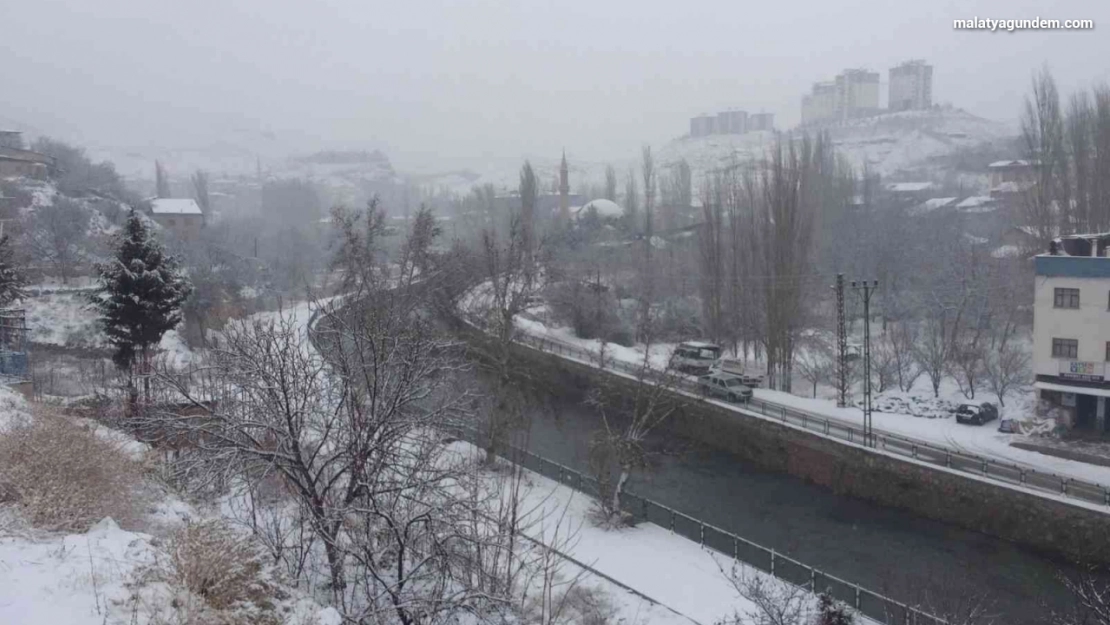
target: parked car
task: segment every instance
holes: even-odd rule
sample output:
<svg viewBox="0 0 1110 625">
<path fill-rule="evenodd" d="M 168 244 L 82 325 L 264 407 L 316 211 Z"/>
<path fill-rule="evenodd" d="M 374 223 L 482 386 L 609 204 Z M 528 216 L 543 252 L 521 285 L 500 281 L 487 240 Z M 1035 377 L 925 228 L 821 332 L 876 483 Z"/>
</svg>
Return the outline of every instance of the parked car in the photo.
<svg viewBox="0 0 1110 625">
<path fill-rule="evenodd" d="M 1017 421 L 1013 419 L 1005 419 L 1000 421 L 998 431 L 1002 433 L 1020 433 L 1018 428 Z"/>
<path fill-rule="evenodd" d="M 744 385 L 740 376 L 719 372 L 699 376 L 698 381 L 699 387 L 704 395 L 721 398 L 732 403 L 749 403 L 753 394 L 751 388 Z"/>
<path fill-rule="evenodd" d="M 721 355 L 723 349 L 718 345 L 705 342 L 685 342 L 678 345 L 672 355 L 671 365 L 679 371 L 700 374 L 708 373 Z"/>
<path fill-rule="evenodd" d="M 982 425 L 992 420 L 998 418 L 998 412 L 996 407 L 990 403 L 985 403 L 978 405 L 962 404 L 955 409 L 955 413 L 957 422 L 963 424 Z"/>
<path fill-rule="evenodd" d="M 744 385 L 752 388 L 756 388 L 762 386 L 763 376 L 749 374 L 743 361 L 739 359 L 727 358 L 720 358 L 711 369 L 710 372 L 720 372 L 739 376 Z"/>
</svg>

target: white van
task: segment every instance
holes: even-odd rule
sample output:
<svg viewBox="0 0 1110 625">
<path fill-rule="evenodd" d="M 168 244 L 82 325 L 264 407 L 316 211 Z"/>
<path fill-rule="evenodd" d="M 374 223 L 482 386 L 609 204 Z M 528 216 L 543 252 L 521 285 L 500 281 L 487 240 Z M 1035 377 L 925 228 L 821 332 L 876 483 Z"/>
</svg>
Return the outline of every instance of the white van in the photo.
<svg viewBox="0 0 1110 625">
<path fill-rule="evenodd" d="M 699 342 L 693 341 L 679 344 L 672 355 L 671 366 L 679 371 L 702 374 L 707 373 L 719 358 L 723 349 L 718 345 L 706 342 Z"/>
</svg>

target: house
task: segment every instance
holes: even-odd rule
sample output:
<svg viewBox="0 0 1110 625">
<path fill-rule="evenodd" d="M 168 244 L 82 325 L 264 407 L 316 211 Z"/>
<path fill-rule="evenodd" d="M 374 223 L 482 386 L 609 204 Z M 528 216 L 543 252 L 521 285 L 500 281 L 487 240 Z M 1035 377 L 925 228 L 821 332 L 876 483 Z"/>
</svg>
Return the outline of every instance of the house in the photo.
<svg viewBox="0 0 1110 625">
<path fill-rule="evenodd" d="M 7 145 L 0 143 L 0 178 L 20 177 L 45 178 L 56 170 L 56 162 L 54 158 L 41 153 L 12 146 L 10 140 Z"/>
<path fill-rule="evenodd" d="M 1100 432 L 1107 432 L 1107 399 L 1110 395 L 1110 380 L 1106 376 L 1110 356 L 1110 233 L 1065 236 L 1052 241 L 1048 254 L 1040 254 L 1034 258 L 1035 273 L 1033 366 L 1035 375 L 1035 386 L 1042 400 L 1066 413 L 1075 428 Z"/>
<path fill-rule="evenodd" d="M 1036 162 L 1025 160 L 1003 160 L 993 162 L 988 165 L 991 189 L 998 188 L 1006 183 L 1016 183 L 1019 188 L 1034 180 Z"/>
<path fill-rule="evenodd" d="M 197 237 L 206 224 L 206 217 L 194 199 L 164 198 L 157 198 L 150 201 L 151 207 L 151 217 L 161 226 L 179 238 L 185 240 L 190 240 Z"/>
</svg>

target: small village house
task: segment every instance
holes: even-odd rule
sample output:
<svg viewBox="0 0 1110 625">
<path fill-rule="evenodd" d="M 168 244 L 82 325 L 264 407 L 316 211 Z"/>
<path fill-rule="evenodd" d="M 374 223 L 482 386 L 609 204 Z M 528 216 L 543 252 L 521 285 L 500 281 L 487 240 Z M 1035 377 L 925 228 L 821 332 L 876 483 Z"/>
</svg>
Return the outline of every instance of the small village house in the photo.
<svg viewBox="0 0 1110 625">
<path fill-rule="evenodd" d="M 187 198 L 158 198 L 151 200 L 151 217 L 166 230 L 182 240 L 192 240 L 199 236 L 200 232 L 206 225 L 206 217 L 195 200 Z"/>
</svg>

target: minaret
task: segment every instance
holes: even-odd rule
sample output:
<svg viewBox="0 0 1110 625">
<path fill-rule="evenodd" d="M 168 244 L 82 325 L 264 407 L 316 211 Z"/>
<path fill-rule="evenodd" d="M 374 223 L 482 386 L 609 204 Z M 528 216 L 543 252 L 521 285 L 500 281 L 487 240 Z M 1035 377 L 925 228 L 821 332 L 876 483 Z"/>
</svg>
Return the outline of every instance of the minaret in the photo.
<svg viewBox="0 0 1110 625">
<path fill-rule="evenodd" d="M 564 148 L 560 169 L 560 177 L 559 192 L 560 196 L 559 205 L 559 220 L 564 224 L 569 223 L 569 192 L 568 167 Z"/>
</svg>

